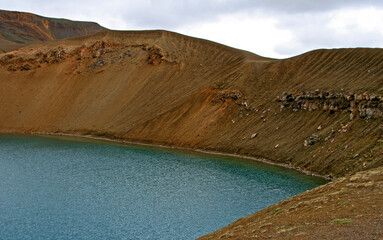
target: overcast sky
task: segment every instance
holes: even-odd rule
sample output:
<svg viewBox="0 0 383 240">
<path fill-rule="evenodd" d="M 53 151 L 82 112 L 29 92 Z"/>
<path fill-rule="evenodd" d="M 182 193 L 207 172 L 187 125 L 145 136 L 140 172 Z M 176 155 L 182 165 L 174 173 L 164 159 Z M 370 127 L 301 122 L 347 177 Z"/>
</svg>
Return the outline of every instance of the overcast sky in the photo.
<svg viewBox="0 0 383 240">
<path fill-rule="evenodd" d="M 121 30 L 162 29 L 169 30 L 196 37 L 204 38 L 269 57 L 282 58 L 293 56 L 310 50 L 322 48 L 359 47 L 383 47 L 383 0 L 230 0 L 109 0 L 105 1 L 85 0 L 13 0 L 0 0 L 0 8 L 4 10 L 10 10 L 30 12 L 44 16 L 97 22 L 106 28 Z"/>
</svg>

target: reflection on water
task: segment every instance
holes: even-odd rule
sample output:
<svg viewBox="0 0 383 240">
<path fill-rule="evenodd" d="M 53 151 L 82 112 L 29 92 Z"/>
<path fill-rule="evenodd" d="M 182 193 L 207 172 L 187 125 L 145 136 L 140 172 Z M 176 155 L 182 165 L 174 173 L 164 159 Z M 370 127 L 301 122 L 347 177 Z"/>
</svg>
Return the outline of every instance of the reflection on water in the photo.
<svg viewBox="0 0 383 240">
<path fill-rule="evenodd" d="M 218 229 L 241 217 L 246 216 L 277 202 L 324 183 L 321 179 L 308 177 L 292 171 L 244 160 L 222 157 L 209 156 L 182 151 L 84 141 L 72 141 L 54 138 L 0 135 L 0 234 L 3 239 L 193 239 Z"/>
</svg>

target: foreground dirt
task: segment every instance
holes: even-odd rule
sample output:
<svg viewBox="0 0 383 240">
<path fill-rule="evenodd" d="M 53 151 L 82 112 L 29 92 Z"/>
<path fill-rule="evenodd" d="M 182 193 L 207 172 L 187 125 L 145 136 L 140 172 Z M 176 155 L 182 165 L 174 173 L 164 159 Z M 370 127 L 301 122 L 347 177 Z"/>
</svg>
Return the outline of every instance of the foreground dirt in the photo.
<svg viewBox="0 0 383 240">
<path fill-rule="evenodd" d="M 304 237 L 314 236 L 318 239 L 325 239 L 329 236 L 340 239 L 347 235 L 351 239 L 361 239 L 365 236 L 376 237 L 381 233 L 381 223 L 377 216 L 381 202 L 381 174 L 383 163 L 383 49 L 350 49 L 318 50 L 288 59 L 280 60 L 270 59 L 201 39 L 197 39 L 166 31 L 139 31 L 125 32 L 105 31 L 91 36 L 32 44 L 17 50 L 0 54 L 0 132 L 25 133 L 60 133 L 91 136 L 145 143 L 191 148 L 263 158 L 295 168 L 335 178 L 346 176 L 369 169 L 376 169 L 358 176 L 356 180 L 341 180 L 296 197 L 260 212 L 261 216 L 245 218 L 218 233 L 211 235 L 245 239 L 249 237 Z M 363 225 L 364 230 L 358 230 Z"/>
<path fill-rule="evenodd" d="M 289 199 L 258 212 L 248 217 L 242 218 L 231 224 L 213 233 L 200 238 L 200 240 L 225 239 L 302 239 L 359 239 L 374 240 L 383 239 L 383 167 L 375 169 L 361 172 L 349 177 L 340 179 L 336 181 L 306 192 Z"/>
</svg>

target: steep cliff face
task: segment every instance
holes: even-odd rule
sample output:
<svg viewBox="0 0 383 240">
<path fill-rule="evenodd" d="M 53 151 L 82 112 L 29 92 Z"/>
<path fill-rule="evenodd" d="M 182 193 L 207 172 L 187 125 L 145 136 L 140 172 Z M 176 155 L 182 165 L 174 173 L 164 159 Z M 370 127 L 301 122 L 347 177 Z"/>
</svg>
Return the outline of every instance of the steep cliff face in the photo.
<svg viewBox="0 0 383 240">
<path fill-rule="evenodd" d="M 0 10 L 0 50 L 6 51 L 21 46 L 22 43 L 28 43 L 51 40 L 83 36 L 95 33 L 106 29 L 96 23 L 90 22 L 72 21 L 64 19 L 47 18 L 29 13 L 17 12 Z"/>
<path fill-rule="evenodd" d="M 104 136 L 117 139 L 201 149 L 239 154 L 269 159 L 273 161 L 325 175 L 339 176 L 382 165 L 382 108 L 383 84 L 381 63 L 383 49 L 354 49 L 318 50 L 285 60 L 273 60 L 211 42 L 164 31 L 118 32 L 108 31 L 91 36 L 31 45 L 24 49 L 0 55 L 0 103 L 0 131 L 71 133 Z"/>
</svg>

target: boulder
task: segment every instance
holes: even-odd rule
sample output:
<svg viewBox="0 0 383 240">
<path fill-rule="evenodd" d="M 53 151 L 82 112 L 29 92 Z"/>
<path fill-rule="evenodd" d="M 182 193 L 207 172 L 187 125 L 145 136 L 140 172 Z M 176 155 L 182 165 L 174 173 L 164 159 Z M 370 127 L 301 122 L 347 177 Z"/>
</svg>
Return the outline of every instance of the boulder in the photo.
<svg viewBox="0 0 383 240">
<path fill-rule="evenodd" d="M 255 133 L 251 135 L 251 139 L 252 139 L 258 136 L 258 133 Z"/>
<path fill-rule="evenodd" d="M 32 66 L 28 64 L 25 64 L 21 66 L 20 69 L 22 71 L 27 71 L 32 69 Z"/>
<path fill-rule="evenodd" d="M 294 98 L 292 94 L 288 94 L 286 97 L 286 101 L 289 102 L 295 101 L 294 100 Z"/>
</svg>

